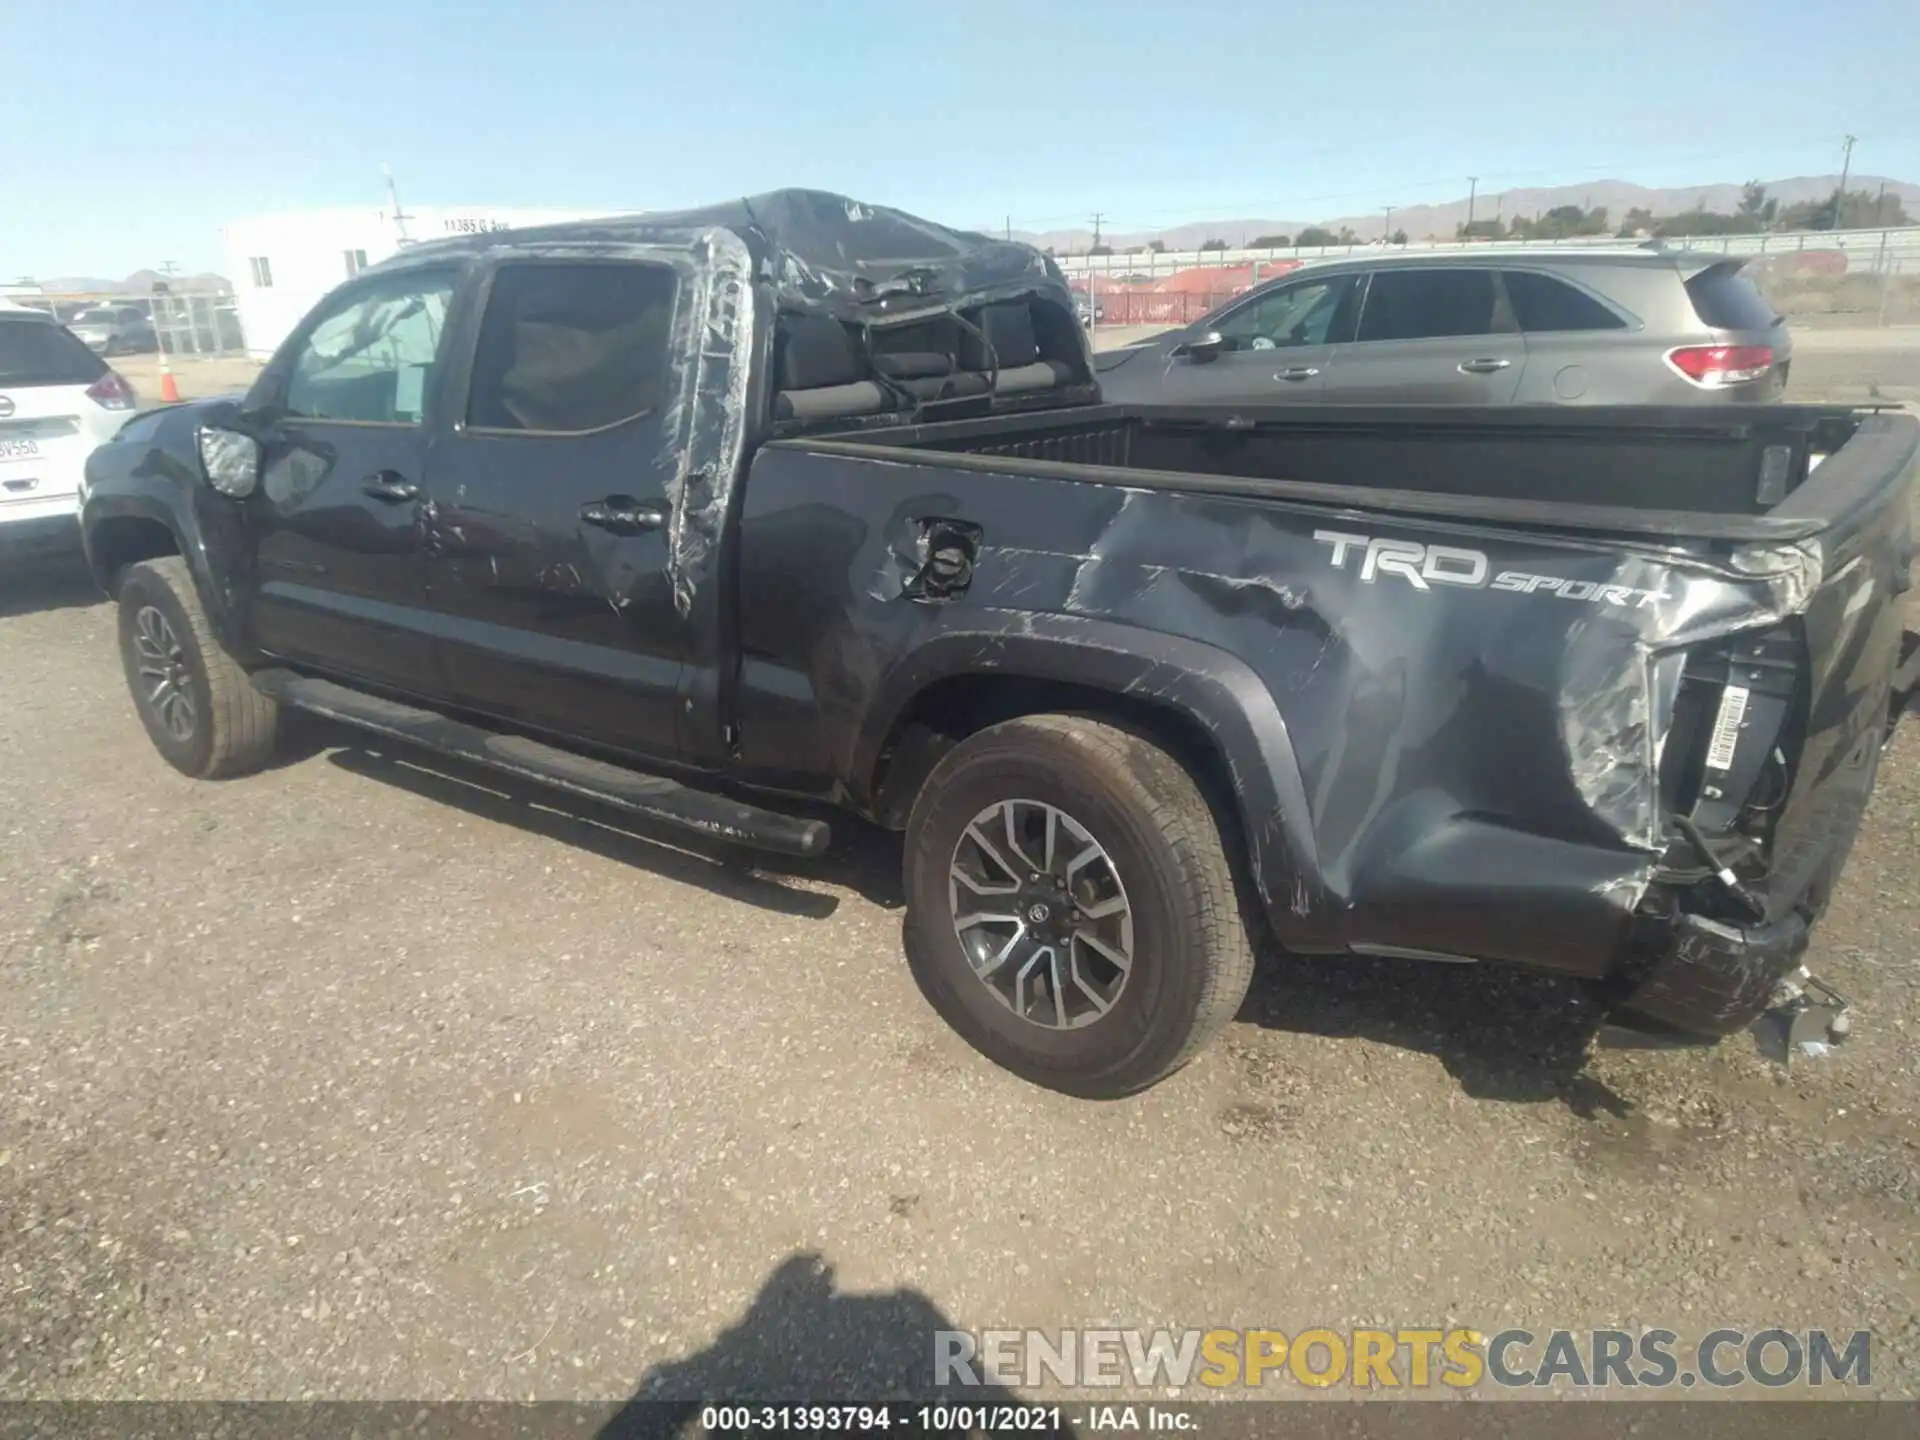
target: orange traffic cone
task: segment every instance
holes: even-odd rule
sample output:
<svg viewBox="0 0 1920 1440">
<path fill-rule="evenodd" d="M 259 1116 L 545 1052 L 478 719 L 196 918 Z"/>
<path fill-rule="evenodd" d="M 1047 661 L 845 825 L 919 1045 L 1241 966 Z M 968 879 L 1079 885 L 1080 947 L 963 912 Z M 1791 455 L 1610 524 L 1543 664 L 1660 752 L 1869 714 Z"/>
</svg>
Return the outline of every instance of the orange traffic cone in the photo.
<svg viewBox="0 0 1920 1440">
<path fill-rule="evenodd" d="M 182 400 L 176 378 L 163 362 L 160 377 L 160 386 L 161 398 L 164 403 L 178 403 Z"/>
</svg>

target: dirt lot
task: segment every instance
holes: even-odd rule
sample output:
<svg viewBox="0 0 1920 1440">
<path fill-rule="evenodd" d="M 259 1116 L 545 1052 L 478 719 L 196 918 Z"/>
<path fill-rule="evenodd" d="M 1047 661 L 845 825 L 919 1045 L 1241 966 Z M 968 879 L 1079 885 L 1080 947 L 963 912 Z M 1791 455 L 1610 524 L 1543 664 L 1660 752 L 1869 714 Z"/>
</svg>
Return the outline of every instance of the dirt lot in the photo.
<svg viewBox="0 0 1920 1440">
<path fill-rule="evenodd" d="M 1594 1018 L 1567 984 L 1503 970 L 1270 956 L 1238 1021 L 1200 1062 L 1143 1098 L 1095 1106 L 1029 1088 L 985 1064 L 935 1019 L 901 961 L 897 841 L 844 828 L 835 855 L 796 874 L 687 850 L 546 796 L 369 749 L 346 731 L 302 725 L 278 770 L 227 784 L 192 784 L 163 767 L 138 726 L 117 668 L 113 614 L 79 578 L 49 576 L 0 587 L 0 854 L 0 1395 L 15 1397 L 624 1397 L 640 1389 L 729 1399 L 750 1389 L 848 1399 L 926 1380 L 932 1328 L 1024 1325 L 1624 1327 L 1873 1329 L 1876 1392 L 1920 1393 L 1920 886 L 1920 737 L 1900 736 L 1813 963 L 1858 1003 L 1855 1040 L 1829 1059 L 1780 1070 L 1745 1036 L 1708 1051 L 1585 1053 Z"/>
</svg>

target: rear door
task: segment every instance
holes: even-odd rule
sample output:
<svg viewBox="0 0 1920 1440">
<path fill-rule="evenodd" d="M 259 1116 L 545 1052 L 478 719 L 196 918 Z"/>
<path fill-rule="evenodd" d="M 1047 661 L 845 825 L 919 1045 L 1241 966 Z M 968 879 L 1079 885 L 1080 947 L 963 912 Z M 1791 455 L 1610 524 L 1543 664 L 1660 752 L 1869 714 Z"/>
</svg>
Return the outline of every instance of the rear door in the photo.
<svg viewBox="0 0 1920 1440">
<path fill-rule="evenodd" d="M 0 315 L 0 522 L 46 518 L 75 512 L 86 455 L 116 431 L 132 401 L 104 362 L 67 329 L 40 315 Z"/>
<path fill-rule="evenodd" d="M 342 286 L 305 320 L 257 383 L 249 403 L 271 418 L 264 437 L 261 485 L 248 504 L 256 541 L 257 581 L 245 607 L 250 638 L 261 650 L 327 671 L 417 694 L 431 689 L 432 652 L 424 620 L 424 581 L 420 507 L 441 381 L 439 359 L 459 270 L 453 266 L 402 270 Z"/>
<path fill-rule="evenodd" d="M 509 260 L 491 273 L 469 365 L 462 409 L 430 467 L 428 576 L 441 682 L 457 704 L 533 727 L 642 754 L 674 755 L 688 625 L 676 609 L 669 567 L 670 483 L 679 472 L 694 407 L 674 404 L 675 310 L 698 303 L 688 252 L 661 247 L 636 254 L 630 246 L 617 255 Z"/>
<path fill-rule="evenodd" d="M 1547 271 L 1508 269 L 1500 273 L 1509 307 L 1525 339 L 1528 363 L 1517 398 L 1522 403 L 1652 403 L 1661 398 L 1656 388 L 1665 379 L 1643 337 L 1622 312 L 1586 289 Z"/>
<path fill-rule="evenodd" d="M 1499 405 L 1513 402 L 1527 361 L 1527 349 L 1491 269 L 1455 266 L 1410 269 L 1396 266 L 1372 271 L 1361 299 L 1356 340 L 1332 350 L 1322 396 L 1330 402 L 1468 405 Z"/>
<path fill-rule="evenodd" d="M 1355 278 L 1348 274 L 1298 277 L 1260 292 L 1216 319 L 1191 328 L 1188 339 L 1216 330 L 1227 343 L 1215 356 L 1174 355 L 1166 361 L 1163 382 L 1149 398 L 1155 403 L 1180 404 L 1222 402 L 1269 404 L 1319 399 L 1332 345 L 1351 335 Z"/>
</svg>

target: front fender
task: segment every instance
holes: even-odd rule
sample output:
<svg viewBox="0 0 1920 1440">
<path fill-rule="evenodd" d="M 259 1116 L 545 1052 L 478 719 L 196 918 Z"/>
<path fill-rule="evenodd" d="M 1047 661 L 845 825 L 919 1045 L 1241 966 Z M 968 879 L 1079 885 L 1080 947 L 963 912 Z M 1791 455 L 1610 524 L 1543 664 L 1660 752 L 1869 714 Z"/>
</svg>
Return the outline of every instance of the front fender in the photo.
<svg viewBox="0 0 1920 1440">
<path fill-rule="evenodd" d="M 135 417 L 114 441 L 94 451 L 86 465 L 86 494 L 79 520 L 88 566 L 102 589 L 111 593 L 115 575 L 128 562 L 163 553 L 151 539 L 162 528 L 189 569 L 204 610 L 222 642 L 232 653 L 240 653 L 237 599 L 251 552 L 240 507 L 201 481 L 194 437 L 206 406 L 185 405 Z"/>
<path fill-rule="evenodd" d="M 1166 709 L 1203 726 L 1225 764 L 1248 849 L 1250 869 L 1271 921 L 1284 939 L 1303 943 L 1322 930 L 1325 895 L 1303 782 L 1288 728 L 1271 693 L 1246 663 L 1209 644 L 1104 620 L 988 609 L 950 612 L 953 623 L 924 639 L 886 671 L 858 731 L 847 775 L 864 777 L 877 774 L 883 748 L 918 696 L 936 682 L 969 675 L 1015 676 L 1070 683 Z"/>
</svg>

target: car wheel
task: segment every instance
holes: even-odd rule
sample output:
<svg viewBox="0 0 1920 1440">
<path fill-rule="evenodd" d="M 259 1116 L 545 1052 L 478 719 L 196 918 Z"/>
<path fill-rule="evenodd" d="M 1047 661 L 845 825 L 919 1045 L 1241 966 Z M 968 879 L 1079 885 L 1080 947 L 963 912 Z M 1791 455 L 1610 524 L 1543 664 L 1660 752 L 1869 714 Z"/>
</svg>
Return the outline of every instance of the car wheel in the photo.
<svg viewBox="0 0 1920 1440">
<path fill-rule="evenodd" d="M 907 949 L 916 977 L 931 1003 L 960 1034 L 989 1058 L 1035 1083 L 1086 1097 L 1112 1098 L 1145 1089 L 1186 1064 L 1235 1013 L 1251 980 L 1252 952 L 1218 822 L 1193 779 L 1173 756 L 1139 734 L 1076 715 L 1042 715 L 1013 720 L 984 729 L 956 746 L 931 773 L 912 811 L 906 848 Z"/>
<path fill-rule="evenodd" d="M 176 556 L 140 562 L 123 572 L 118 587 L 120 649 L 125 673 L 137 711 L 154 745 L 173 767 L 194 778 L 223 778 L 256 770 L 272 757 L 277 734 L 278 706 L 255 689 L 244 672 L 221 647 L 204 612 L 184 561 Z"/>
</svg>

